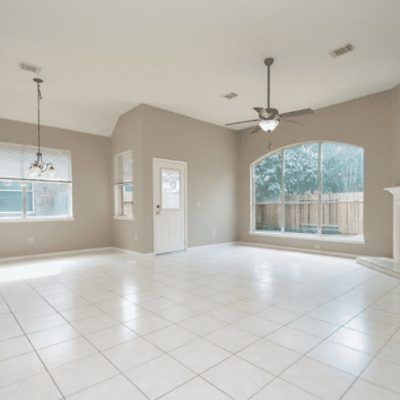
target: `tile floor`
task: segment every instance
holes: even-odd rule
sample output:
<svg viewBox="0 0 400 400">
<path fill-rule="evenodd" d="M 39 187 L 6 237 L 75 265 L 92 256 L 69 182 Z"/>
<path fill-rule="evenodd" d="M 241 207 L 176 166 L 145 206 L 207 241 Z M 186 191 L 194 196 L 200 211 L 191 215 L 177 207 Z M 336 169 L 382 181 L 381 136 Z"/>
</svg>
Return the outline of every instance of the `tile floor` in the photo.
<svg viewBox="0 0 400 400">
<path fill-rule="evenodd" d="M 114 251 L 102 251 L 71 256 L 13 263 L 0 265 L 0 400 L 146 400 L 222 400 L 226 399 L 281 400 L 343 399 L 348 400 L 400 400 L 400 281 L 357 265 L 354 260 L 241 246 L 217 246 L 157 257 L 135 255 Z"/>
</svg>

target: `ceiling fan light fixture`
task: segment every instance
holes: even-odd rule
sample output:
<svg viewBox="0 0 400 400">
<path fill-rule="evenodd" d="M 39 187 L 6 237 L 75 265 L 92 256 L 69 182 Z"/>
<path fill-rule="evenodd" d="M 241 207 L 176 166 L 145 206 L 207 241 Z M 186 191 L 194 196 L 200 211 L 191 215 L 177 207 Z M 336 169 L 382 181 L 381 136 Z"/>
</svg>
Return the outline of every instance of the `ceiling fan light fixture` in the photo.
<svg viewBox="0 0 400 400">
<path fill-rule="evenodd" d="M 267 132 L 271 132 L 275 130 L 279 124 L 280 121 L 277 119 L 267 119 L 259 122 L 259 126 L 263 131 Z"/>
</svg>

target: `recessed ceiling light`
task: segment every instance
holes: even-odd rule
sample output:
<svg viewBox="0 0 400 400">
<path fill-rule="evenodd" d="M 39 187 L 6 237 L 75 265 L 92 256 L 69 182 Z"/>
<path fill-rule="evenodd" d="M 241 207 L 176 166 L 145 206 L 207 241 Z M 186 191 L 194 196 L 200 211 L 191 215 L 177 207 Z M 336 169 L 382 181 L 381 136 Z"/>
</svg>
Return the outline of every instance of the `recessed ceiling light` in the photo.
<svg viewBox="0 0 400 400">
<path fill-rule="evenodd" d="M 354 50 L 354 46 L 351 44 L 349 43 L 344 46 L 336 49 L 330 52 L 331 56 L 334 57 L 342 56 L 343 55 Z"/>
<path fill-rule="evenodd" d="M 234 92 L 230 92 L 228 93 L 223 95 L 222 97 L 227 98 L 225 99 L 231 100 L 239 96 L 238 95 L 238 94 Z"/>
</svg>

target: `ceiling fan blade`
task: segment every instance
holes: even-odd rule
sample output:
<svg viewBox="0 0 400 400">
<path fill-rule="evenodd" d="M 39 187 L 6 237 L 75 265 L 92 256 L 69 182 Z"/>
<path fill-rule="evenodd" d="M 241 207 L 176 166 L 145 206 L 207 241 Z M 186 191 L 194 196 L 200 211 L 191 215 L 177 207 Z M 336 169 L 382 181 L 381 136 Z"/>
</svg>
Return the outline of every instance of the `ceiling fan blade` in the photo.
<svg viewBox="0 0 400 400">
<path fill-rule="evenodd" d="M 252 122 L 256 122 L 260 120 L 258 119 L 253 119 L 251 120 L 247 120 L 241 121 L 225 124 L 225 126 L 229 126 L 243 124 Z"/>
<path fill-rule="evenodd" d="M 302 123 L 295 121 L 284 118 L 285 119 L 281 119 L 281 122 L 288 122 L 292 124 L 294 124 L 300 126 L 305 126 Z"/>
<path fill-rule="evenodd" d="M 283 118 L 290 117 L 294 117 L 306 115 L 314 113 L 314 111 L 310 108 L 305 108 L 307 109 L 302 109 L 294 111 L 281 114 L 279 115 Z"/>
</svg>

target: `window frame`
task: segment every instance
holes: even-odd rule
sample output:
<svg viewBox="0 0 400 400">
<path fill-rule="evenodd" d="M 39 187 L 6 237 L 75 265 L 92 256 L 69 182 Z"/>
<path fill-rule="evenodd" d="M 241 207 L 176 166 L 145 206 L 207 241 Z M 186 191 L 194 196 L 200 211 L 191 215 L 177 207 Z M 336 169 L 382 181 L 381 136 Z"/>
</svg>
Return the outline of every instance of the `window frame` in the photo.
<svg viewBox="0 0 400 400">
<path fill-rule="evenodd" d="M 359 244 L 365 244 L 365 229 L 362 235 L 358 236 L 332 235 L 322 234 L 322 227 L 323 214 L 322 203 L 322 143 L 339 143 L 363 149 L 363 192 L 364 194 L 365 176 L 365 153 L 363 147 L 349 143 L 333 141 L 307 141 L 288 145 L 275 150 L 260 157 L 250 164 L 250 205 L 250 214 L 249 235 L 280 238 L 299 239 L 315 241 L 336 242 L 341 242 Z M 285 207 L 287 203 L 285 199 L 285 150 L 294 147 L 308 144 L 318 144 L 318 180 L 317 189 L 319 207 L 317 233 L 289 232 L 285 231 Z M 275 231 L 264 231 L 256 229 L 256 204 L 255 197 L 256 186 L 254 182 L 254 169 L 262 160 L 277 153 L 281 153 L 281 189 L 279 205 L 280 205 L 280 210 L 278 218 L 279 224 L 279 230 Z M 365 207 L 364 209 L 363 218 L 365 214 Z"/>
<path fill-rule="evenodd" d="M 14 178 L 9 178 L 5 177 L 0 179 L 1 182 L 17 183 L 22 185 L 22 214 L 14 217 L 0 217 L 0 223 L 21 223 L 44 222 L 74 221 L 73 206 L 72 163 L 72 158 L 71 151 L 67 149 L 61 149 L 49 147 L 41 147 L 44 153 L 48 150 L 56 150 L 68 153 L 69 163 L 70 180 L 44 179 Z M 33 211 L 27 211 L 27 195 L 26 184 L 30 183 L 35 184 L 35 183 L 68 184 L 69 200 L 68 215 L 46 216 L 29 216 L 28 213 Z M 3 143 L 7 145 L 11 145 L 16 147 L 31 148 L 37 151 L 35 146 L 26 145 L 18 143 L 6 142 L 0 142 L 0 146 Z M 32 209 L 34 210 L 34 190 L 32 185 Z M 0 191 L 6 191 L 5 189 Z"/>
<path fill-rule="evenodd" d="M 114 203 L 113 218 L 117 220 L 126 220 L 130 221 L 134 220 L 133 207 L 134 207 L 133 194 L 133 150 L 129 150 L 114 154 L 113 158 L 114 178 L 113 188 L 114 194 Z M 130 154 L 132 162 L 132 168 L 130 172 L 130 180 L 125 180 L 124 178 L 119 176 L 119 170 L 117 173 L 116 169 L 119 165 L 119 159 L 122 159 L 124 155 L 128 155 L 126 154 Z M 128 202 L 124 202 L 123 189 L 126 184 L 130 184 L 132 188 L 132 201 Z M 132 203 L 132 215 L 124 215 L 124 203 Z M 115 176 L 118 175 L 118 178 Z"/>
</svg>

